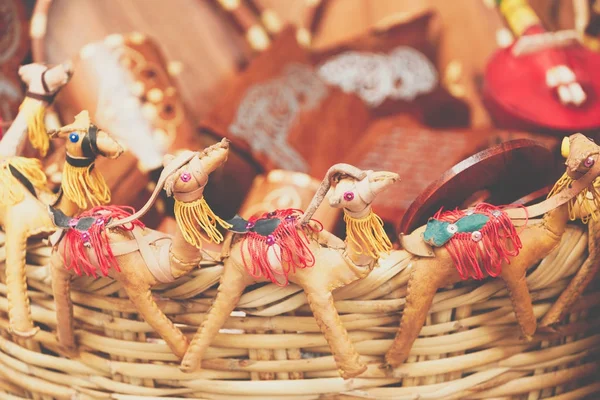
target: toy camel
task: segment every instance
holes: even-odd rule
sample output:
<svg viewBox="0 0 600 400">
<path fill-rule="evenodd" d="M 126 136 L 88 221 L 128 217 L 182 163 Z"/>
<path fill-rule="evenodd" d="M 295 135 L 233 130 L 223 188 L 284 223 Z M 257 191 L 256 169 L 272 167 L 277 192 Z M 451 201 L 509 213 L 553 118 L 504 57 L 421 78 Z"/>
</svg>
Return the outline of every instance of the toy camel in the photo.
<svg viewBox="0 0 600 400">
<path fill-rule="evenodd" d="M 557 324 L 567 313 L 595 276 L 600 266 L 600 255 L 597 250 L 600 242 L 600 179 L 596 179 L 593 183 L 568 202 L 569 219 L 573 221 L 578 219 L 588 225 L 588 257 L 569 284 L 549 310 L 542 318 L 539 326 L 548 327 Z M 579 151 L 571 151 L 569 141 L 563 142 L 562 155 L 567 159 L 566 164 L 570 167 L 560 180 L 559 180 L 550 194 L 554 194 L 573 184 L 576 179 L 598 160 L 600 152 L 600 147 L 579 135 L 573 139 L 582 143 L 574 145 Z M 586 149 L 581 152 L 580 147 Z"/>
<path fill-rule="evenodd" d="M 114 206 L 96 207 L 71 220 L 58 210 L 50 209 L 55 224 L 61 229 L 50 239 L 54 249 L 51 257 L 52 287 L 56 306 L 58 339 L 63 350 L 70 354 L 76 354 L 76 344 L 73 326 L 73 309 L 70 297 L 70 281 L 73 276 L 84 274 L 95 277 L 99 275 L 108 276 L 119 281 L 145 321 L 164 339 L 175 355 L 183 357 L 188 345 L 186 337 L 163 313 L 152 298 L 151 288 L 157 284 L 170 282 L 198 267 L 202 257 L 202 239 L 220 242 L 223 238 L 215 225 L 229 226 L 213 214 L 203 197 L 208 176 L 226 161 L 229 149 L 229 141 L 224 140 L 200 152 L 185 151 L 177 157 L 165 156 L 165 166 L 150 200 L 137 214 L 130 215 L 128 208 Z M 174 237 L 146 228 L 137 219 L 149 209 L 163 187 L 167 193 L 175 198 L 175 213 L 178 229 Z"/>
<path fill-rule="evenodd" d="M 49 140 L 45 128 L 44 117 L 46 107 L 51 104 L 59 90 L 69 81 L 72 74 L 71 64 L 68 62 L 51 67 L 41 64 L 31 64 L 20 67 L 18 72 L 22 80 L 27 86 L 26 96 L 15 119 L 0 142 L 0 158 L 20 155 L 26 135 L 29 131 L 29 139 L 34 148 L 38 149 L 41 155 L 45 156 L 49 147 Z"/>
<path fill-rule="evenodd" d="M 543 202 L 526 208 L 499 208 L 484 204 L 469 210 L 438 212 L 425 226 L 418 229 L 410 235 L 401 237 L 401 243 L 406 251 L 413 254 L 405 306 L 401 320 L 399 330 L 391 347 L 386 354 L 386 363 L 394 368 L 403 363 L 409 355 L 410 350 L 424 323 L 437 290 L 465 279 L 482 279 L 487 276 L 499 277 L 507 286 L 518 323 L 525 338 L 529 339 L 535 332 L 537 323 L 533 310 L 531 298 L 526 282 L 526 271 L 553 250 L 559 243 L 569 219 L 569 201 L 585 190 L 592 187 L 593 182 L 600 174 L 600 165 L 597 161 L 599 148 L 581 134 L 574 134 L 566 141 L 570 146 L 570 155 L 567 164 L 567 173 L 571 181 Z M 543 218 L 535 220 L 528 219 L 543 214 Z M 514 224 L 524 225 L 518 231 Z"/>
<path fill-rule="evenodd" d="M 75 117 L 75 122 L 56 131 L 50 132 L 51 136 L 66 139 L 66 159 L 60 191 L 57 197 L 46 188 L 46 178 L 39 160 L 20 157 L 9 157 L 0 161 L 0 222 L 6 234 L 5 244 L 6 254 L 6 276 L 10 331 L 18 336 L 31 338 L 38 330 L 33 324 L 26 290 L 27 286 L 25 273 L 27 240 L 33 237 L 48 236 L 56 230 L 47 212 L 47 203 L 51 204 L 67 214 L 72 215 L 91 206 L 108 202 L 110 198 L 110 192 L 101 174 L 93 169 L 96 156 L 100 155 L 110 158 L 117 158 L 123 151 L 120 145 L 105 132 L 98 129 L 90 123 L 88 113 L 84 111 Z"/>
<path fill-rule="evenodd" d="M 363 171 L 346 164 L 337 164 L 329 169 L 323 182 L 305 215 L 294 209 L 278 210 L 247 221 L 237 216 L 230 221 L 234 234 L 223 249 L 224 267 L 217 295 L 207 315 L 190 344 L 181 365 L 182 371 L 191 372 L 200 367 L 202 359 L 212 340 L 229 317 L 246 287 L 255 282 L 269 281 L 282 286 L 291 281 L 303 288 L 314 316 L 329 345 L 341 374 L 345 379 L 357 376 L 366 370 L 345 329 L 334 306 L 331 291 L 367 276 L 375 266 L 380 254 L 391 250 L 391 244 L 384 231 L 382 221 L 371 209 L 371 204 L 377 195 L 399 178 L 396 173 Z M 348 237 L 345 242 L 322 229 L 317 222 L 309 220 L 331 186 L 333 190 L 329 201 L 331 206 L 344 209 Z"/>
</svg>

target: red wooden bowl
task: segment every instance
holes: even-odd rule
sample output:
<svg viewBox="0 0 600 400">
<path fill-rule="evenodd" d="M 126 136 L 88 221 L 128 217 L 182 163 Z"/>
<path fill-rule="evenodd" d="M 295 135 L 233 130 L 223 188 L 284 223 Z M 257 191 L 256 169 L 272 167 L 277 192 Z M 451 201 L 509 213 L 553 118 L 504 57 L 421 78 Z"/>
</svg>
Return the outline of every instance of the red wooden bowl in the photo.
<svg viewBox="0 0 600 400">
<path fill-rule="evenodd" d="M 529 139 L 519 139 L 503 143 L 480 152 L 462 161 L 447 171 L 416 198 L 405 213 L 397 229 L 397 233 L 410 233 L 416 228 L 426 223 L 431 216 L 442 207 L 453 208 L 462 206 L 467 199 L 482 200 L 498 205 L 509 204 L 551 184 L 560 172 L 558 159 L 549 148 Z M 526 198 L 521 201 L 529 202 L 531 200 Z M 477 196 L 477 192 L 485 195 Z"/>
</svg>

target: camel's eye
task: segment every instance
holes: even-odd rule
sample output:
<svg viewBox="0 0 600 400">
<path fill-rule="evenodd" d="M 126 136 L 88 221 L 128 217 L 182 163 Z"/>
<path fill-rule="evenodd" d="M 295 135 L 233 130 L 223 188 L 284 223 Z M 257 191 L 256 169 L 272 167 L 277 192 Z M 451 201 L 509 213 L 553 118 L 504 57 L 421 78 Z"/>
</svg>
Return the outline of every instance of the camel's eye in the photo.
<svg viewBox="0 0 600 400">
<path fill-rule="evenodd" d="M 69 138 L 70 142 L 75 143 L 77 143 L 79 140 L 79 134 L 75 132 L 73 132 L 69 134 Z"/>
<path fill-rule="evenodd" d="M 180 179 L 185 183 L 189 182 L 191 179 L 191 174 L 189 172 L 185 172 L 180 175 Z"/>
<path fill-rule="evenodd" d="M 594 157 L 590 156 L 583 161 L 583 166 L 586 168 L 591 168 L 595 163 Z"/>
<path fill-rule="evenodd" d="M 354 198 L 354 193 L 351 191 L 346 191 L 343 196 L 345 201 L 352 201 Z"/>
</svg>

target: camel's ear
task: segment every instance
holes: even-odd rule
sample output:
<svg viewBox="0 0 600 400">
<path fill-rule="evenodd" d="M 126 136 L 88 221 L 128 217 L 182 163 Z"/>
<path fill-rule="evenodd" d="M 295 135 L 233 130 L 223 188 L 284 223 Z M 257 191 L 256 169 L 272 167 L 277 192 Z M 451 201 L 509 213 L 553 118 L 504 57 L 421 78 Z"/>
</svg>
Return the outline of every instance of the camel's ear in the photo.
<svg viewBox="0 0 600 400">
<path fill-rule="evenodd" d="M 568 137 L 564 137 L 561 146 L 561 154 L 565 159 L 569 157 L 570 151 L 570 138 Z"/>
<path fill-rule="evenodd" d="M 170 154 L 165 154 L 162 161 L 163 167 L 166 167 L 169 163 L 175 159 L 175 156 Z"/>
<path fill-rule="evenodd" d="M 330 178 L 330 186 L 332 187 L 334 187 L 344 178 L 348 175 L 342 172 L 336 172 L 332 174 Z"/>
<path fill-rule="evenodd" d="M 399 175 L 395 173 L 386 171 L 375 171 L 377 172 L 372 172 L 368 175 L 369 177 L 369 181 L 371 182 L 375 182 L 391 180 L 393 182 L 391 183 L 398 181 L 399 179 Z"/>
</svg>

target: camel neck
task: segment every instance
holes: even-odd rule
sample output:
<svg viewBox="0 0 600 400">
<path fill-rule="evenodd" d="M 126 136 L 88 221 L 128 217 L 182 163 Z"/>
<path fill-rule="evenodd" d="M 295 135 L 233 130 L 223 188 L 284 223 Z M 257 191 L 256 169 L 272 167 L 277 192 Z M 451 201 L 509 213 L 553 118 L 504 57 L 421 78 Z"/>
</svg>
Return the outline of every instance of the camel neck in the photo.
<svg viewBox="0 0 600 400">
<path fill-rule="evenodd" d="M 83 211 L 78 205 L 67 197 L 64 192 L 61 183 L 61 187 L 58 200 L 53 207 L 61 211 L 66 215 L 70 217 L 74 217 Z"/>
<path fill-rule="evenodd" d="M 370 244 L 364 240 L 361 236 L 354 236 L 351 238 L 347 236 L 346 241 L 347 255 L 353 263 L 359 266 L 371 265 L 376 260 L 364 251 L 369 248 Z M 355 212 L 344 209 L 347 232 L 351 229 L 351 220 L 360 220 L 368 218 L 372 212 L 372 208 L 369 204 L 365 209 Z"/>
<path fill-rule="evenodd" d="M 198 266 L 202 258 L 201 250 L 191 245 L 186 241 L 178 223 L 177 225 L 177 229 L 171 245 L 171 271 L 174 277 L 177 278 L 189 272 Z"/>
<path fill-rule="evenodd" d="M 545 228 L 555 235 L 560 237 L 564 234 L 569 218 L 568 203 L 566 203 L 546 213 L 543 219 Z"/>
<path fill-rule="evenodd" d="M 44 107 L 48 104 L 43 101 L 31 98 L 26 98 L 24 102 L 22 103 L 19 111 L 15 119 L 2 138 L 0 145 L 0 157 L 9 157 L 16 156 L 22 153 L 28 130 L 28 120 L 38 111 L 40 107 Z"/>
</svg>

